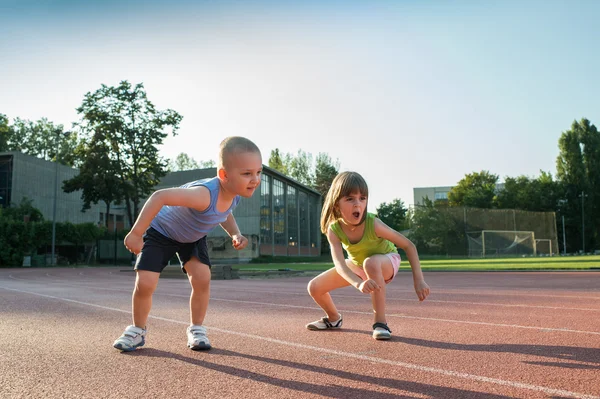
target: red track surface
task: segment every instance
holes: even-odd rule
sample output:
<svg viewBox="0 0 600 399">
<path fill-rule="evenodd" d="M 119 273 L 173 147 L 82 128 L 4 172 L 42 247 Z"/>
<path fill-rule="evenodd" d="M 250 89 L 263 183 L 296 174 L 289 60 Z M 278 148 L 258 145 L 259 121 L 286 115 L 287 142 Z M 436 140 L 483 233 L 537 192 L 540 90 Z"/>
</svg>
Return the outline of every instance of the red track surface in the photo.
<svg viewBox="0 0 600 399">
<path fill-rule="evenodd" d="M 316 332 L 306 330 L 303 325 L 323 315 L 306 292 L 307 277 L 260 280 L 213 281 L 210 305 L 206 323 L 214 350 L 195 353 L 186 347 L 185 328 L 188 324 L 189 283 L 182 279 L 162 279 L 155 294 L 146 346 L 126 355 L 112 348 L 112 343 L 130 322 L 130 298 L 135 275 L 117 268 L 90 268 L 82 269 L 0 269 L 0 397 L 5 398 L 141 398 L 298 398 L 600 398 L 600 272 L 426 273 L 426 278 L 433 291 L 428 300 L 420 304 L 412 288 L 411 274 L 402 272 L 388 288 L 388 322 L 394 334 L 391 341 L 375 341 L 370 337 L 372 320 L 369 297 L 350 287 L 332 294 L 345 319 L 343 330 Z"/>
</svg>

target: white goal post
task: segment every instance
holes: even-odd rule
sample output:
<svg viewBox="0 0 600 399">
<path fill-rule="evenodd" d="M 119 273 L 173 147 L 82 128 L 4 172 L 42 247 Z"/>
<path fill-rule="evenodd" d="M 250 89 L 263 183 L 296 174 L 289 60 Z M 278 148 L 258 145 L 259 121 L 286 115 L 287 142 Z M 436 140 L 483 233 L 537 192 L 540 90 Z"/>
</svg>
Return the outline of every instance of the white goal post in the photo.
<svg viewBox="0 0 600 399">
<path fill-rule="evenodd" d="M 549 256 L 553 256 L 552 244 L 552 240 L 550 239 L 537 239 L 535 240 L 536 246 L 536 254 L 540 255 L 545 254 Z"/>
</svg>

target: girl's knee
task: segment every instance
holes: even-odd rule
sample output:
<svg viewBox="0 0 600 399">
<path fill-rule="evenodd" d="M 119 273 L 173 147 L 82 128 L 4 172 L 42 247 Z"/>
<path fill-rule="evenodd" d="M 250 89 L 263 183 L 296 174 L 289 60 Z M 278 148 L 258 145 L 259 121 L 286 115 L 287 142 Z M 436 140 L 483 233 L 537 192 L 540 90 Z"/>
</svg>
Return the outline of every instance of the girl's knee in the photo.
<svg viewBox="0 0 600 399">
<path fill-rule="evenodd" d="M 317 279 L 315 278 L 310 281 L 307 286 L 307 290 L 310 295 L 314 297 L 315 296 L 320 294 L 321 292 L 320 285 Z"/>
<path fill-rule="evenodd" d="M 373 276 L 374 275 L 381 274 L 381 263 L 378 259 L 370 257 L 365 259 L 363 263 L 363 267 L 367 275 Z"/>
</svg>

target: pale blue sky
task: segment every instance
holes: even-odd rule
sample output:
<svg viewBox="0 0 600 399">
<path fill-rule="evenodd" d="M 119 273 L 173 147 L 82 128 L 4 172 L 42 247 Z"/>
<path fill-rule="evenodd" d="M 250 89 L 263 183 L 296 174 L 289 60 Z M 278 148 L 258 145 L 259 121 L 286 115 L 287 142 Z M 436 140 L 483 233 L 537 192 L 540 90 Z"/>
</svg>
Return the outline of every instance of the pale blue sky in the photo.
<svg viewBox="0 0 600 399">
<path fill-rule="evenodd" d="M 600 126 L 600 2 L 592 1 L 270 1 L 56 1 L 0 0 L 0 114 L 34 120 L 44 117 L 70 128 L 85 93 L 124 80 L 144 83 L 150 100 L 160 109 L 171 108 L 184 115 L 178 137 L 167 139 L 161 155 L 171 158 L 184 151 L 198 160 L 215 159 L 218 143 L 228 135 L 242 135 L 253 139 L 262 150 L 265 164 L 272 149 L 296 153 L 299 148 L 314 155 L 322 151 L 339 160 L 342 170 L 356 170 L 365 176 L 371 191 L 370 208 L 397 198 L 411 205 L 413 187 L 453 185 L 468 172 L 487 170 L 502 177 L 523 175 L 538 176 L 541 169 L 555 174 L 559 134 L 583 116 Z"/>
</svg>

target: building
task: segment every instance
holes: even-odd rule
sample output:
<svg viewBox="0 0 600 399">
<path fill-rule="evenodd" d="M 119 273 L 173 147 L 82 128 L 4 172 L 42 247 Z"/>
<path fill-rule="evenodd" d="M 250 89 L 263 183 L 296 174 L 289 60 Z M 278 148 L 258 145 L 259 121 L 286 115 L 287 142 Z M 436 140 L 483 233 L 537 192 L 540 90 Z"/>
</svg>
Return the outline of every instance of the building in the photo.
<svg viewBox="0 0 600 399">
<path fill-rule="evenodd" d="M 209 249 L 212 258 L 245 261 L 261 255 L 296 256 L 315 256 L 320 254 L 321 238 L 319 223 L 321 199 L 318 192 L 264 165 L 260 189 L 250 198 L 243 198 L 234 212 L 240 230 L 251 241 L 247 249 L 238 252 L 232 249 L 230 239 L 221 228 L 214 229 L 209 235 Z M 46 220 L 76 223 L 90 222 L 103 224 L 106 212 L 105 203 L 92 204 L 91 209 L 82 212 L 81 192 L 67 193 L 62 191 L 62 182 L 77 175 L 77 169 L 17 152 L 1 152 L 0 157 L 0 206 L 17 206 L 25 198 L 32 200 L 33 206 L 39 209 Z M 155 188 L 176 187 L 191 181 L 216 176 L 216 168 L 209 168 L 168 173 Z M 130 228 L 123 205 L 112 205 L 109 211 L 109 231 Z M 107 252 L 113 253 L 114 247 Z"/>
<path fill-rule="evenodd" d="M 433 201 L 442 200 L 448 200 L 448 194 L 454 186 L 438 186 L 436 187 L 419 187 L 413 188 L 413 204 L 416 206 L 423 205 L 424 199 L 428 198 Z M 496 193 L 504 188 L 504 183 L 496 184 Z"/>
</svg>

